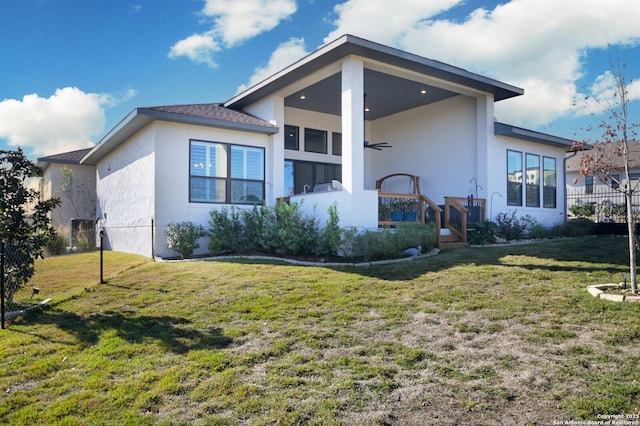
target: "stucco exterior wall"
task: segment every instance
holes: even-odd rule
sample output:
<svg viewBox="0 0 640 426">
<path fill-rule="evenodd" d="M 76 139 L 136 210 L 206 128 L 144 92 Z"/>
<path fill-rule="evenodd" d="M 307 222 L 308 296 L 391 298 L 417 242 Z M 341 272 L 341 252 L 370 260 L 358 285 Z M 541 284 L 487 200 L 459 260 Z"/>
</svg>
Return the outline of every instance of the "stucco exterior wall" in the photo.
<svg viewBox="0 0 640 426">
<path fill-rule="evenodd" d="M 44 199 L 48 199 L 52 197 L 59 197 L 61 201 L 61 205 L 53 210 L 51 214 L 51 220 L 54 227 L 61 232 L 69 232 L 71 219 L 84 219 L 95 220 L 96 216 L 96 176 L 95 167 L 91 166 L 72 164 L 66 164 L 51 163 L 44 171 L 42 179 L 42 195 Z M 73 171 L 74 175 L 72 186 L 69 190 L 61 190 L 60 186 L 63 182 L 61 171 L 65 166 Z"/>
<path fill-rule="evenodd" d="M 166 233 L 167 225 L 171 222 L 191 221 L 207 227 L 212 209 L 221 209 L 224 204 L 202 203 L 189 203 L 189 143 L 191 139 L 265 148 L 265 158 L 268 158 L 268 152 L 271 148 L 269 144 L 269 136 L 260 134 L 212 128 L 208 127 L 164 122 L 156 122 L 153 124 L 155 139 L 155 156 L 156 178 L 154 186 L 155 200 L 155 254 L 159 256 L 170 256 L 176 254 L 168 249 L 166 242 Z M 202 239 L 201 246 L 195 254 L 207 252 L 206 240 Z M 273 180 L 265 167 L 265 186 L 269 186 Z"/>
<path fill-rule="evenodd" d="M 98 217 L 105 230 L 104 247 L 112 250 L 138 254 L 151 257 L 152 253 L 152 221 L 154 217 L 154 206 L 155 188 L 154 184 L 155 162 L 155 127 L 151 125 L 143 129 L 98 162 L 96 171 L 97 175 L 97 205 Z"/>
<path fill-rule="evenodd" d="M 374 121 L 371 125 L 371 142 L 387 142 L 394 147 L 371 152 L 368 185 L 375 186 L 375 180 L 393 173 L 407 173 L 420 176 L 422 192 L 438 204 L 444 203 L 444 196 L 468 196 L 470 188 L 469 180 L 477 175 L 476 116 L 476 99 L 463 96 L 458 96 L 448 100 L 403 112 Z M 384 187 L 383 191 L 405 193 L 410 190 L 407 180 L 401 180 Z"/>
</svg>

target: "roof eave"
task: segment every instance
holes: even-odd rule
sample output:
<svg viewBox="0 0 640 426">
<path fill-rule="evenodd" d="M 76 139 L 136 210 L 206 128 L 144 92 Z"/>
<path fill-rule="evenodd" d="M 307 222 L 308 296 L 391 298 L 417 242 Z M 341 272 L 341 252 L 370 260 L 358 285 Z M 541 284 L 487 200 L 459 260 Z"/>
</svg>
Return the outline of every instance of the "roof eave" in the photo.
<svg viewBox="0 0 640 426">
<path fill-rule="evenodd" d="M 552 135 L 518 127 L 498 122 L 494 122 L 494 134 L 499 135 L 506 136 L 538 143 L 551 146 L 567 149 L 573 145 L 574 141 L 572 140 Z"/>
<path fill-rule="evenodd" d="M 98 142 L 94 148 L 80 161 L 80 164 L 88 164 L 95 165 L 103 157 L 109 153 L 122 143 L 152 122 L 157 120 L 185 124 L 190 124 L 271 135 L 279 131 L 277 126 L 266 126 L 222 120 L 191 115 L 181 114 L 163 111 L 147 108 L 136 108 L 122 120 Z"/>
<path fill-rule="evenodd" d="M 346 56 L 355 55 L 380 61 L 429 75 L 441 79 L 450 81 L 493 94 L 496 102 L 524 94 L 524 89 L 443 63 L 350 35 L 345 35 L 329 43 L 262 81 L 235 96 L 222 105 L 236 109 L 242 108 L 296 81 L 304 76 L 312 73 Z"/>
</svg>

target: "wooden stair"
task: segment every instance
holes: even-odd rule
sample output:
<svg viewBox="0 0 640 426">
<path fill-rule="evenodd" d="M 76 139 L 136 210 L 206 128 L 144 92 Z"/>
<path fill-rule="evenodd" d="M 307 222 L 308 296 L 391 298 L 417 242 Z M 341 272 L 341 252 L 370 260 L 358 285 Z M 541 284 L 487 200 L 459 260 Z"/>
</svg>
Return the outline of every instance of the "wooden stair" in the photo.
<svg viewBox="0 0 640 426">
<path fill-rule="evenodd" d="M 464 241 L 457 235 L 452 232 L 446 228 L 441 228 L 440 232 L 439 249 L 443 250 L 461 247 L 469 246 L 469 243 Z"/>
</svg>

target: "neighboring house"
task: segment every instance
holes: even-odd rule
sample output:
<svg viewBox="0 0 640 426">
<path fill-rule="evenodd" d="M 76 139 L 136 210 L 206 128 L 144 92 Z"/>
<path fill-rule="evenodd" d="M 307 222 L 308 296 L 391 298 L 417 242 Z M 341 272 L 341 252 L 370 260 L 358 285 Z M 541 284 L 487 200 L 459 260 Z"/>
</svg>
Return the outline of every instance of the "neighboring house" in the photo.
<svg viewBox="0 0 640 426">
<path fill-rule="evenodd" d="M 281 196 L 302 204 L 301 208 L 320 217 L 322 224 L 330 205 L 336 203 L 341 227 L 376 228 L 382 223 L 379 212 L 381 194 L 407 194 L 407 181 L 389 182 L 379 192 L 375 181 L 390 174 L 403 173 L 419 176 L 422 195 L 415 196 L 422 206 L 446 205 L 445 197 L 481 199 L 490 214 L 516 210 L 519 216 L 528 214 L 549 227 L 565 220 L 563 158 L 572 141 L 512 126 L 494 121 L 494 103 L 524 94 L 519 88 L 439 62 L 348 35 L 328 44 L 222 104 L 177 105 L 134 109 L 85 156 L 80 164 L 97 166 L 98 217 L 106 231 L 106 245 L 113 250 L 160 256 L 172 255 L 166 244 L 167 223 L 188 220 L 207 226 L 210 211 L 230 204 L 251 206 L 262 202 L 272 206 Z"/>
<path fill-rule="evenodd" d="M 567 207 L 569 216 L 576 216 L 591 212 L 588 216 L 598 222 L 624 222 L 625 203 L 624 194 L 620 191 L 628 185 L 640 187 L 640 141 L 633 141 L 629 146 L 630 183 L 626 178 L 624 171 L 623 157 L 616 152 L 617 144 L 613 143 L 596 144 L 590 150 L 569 153 L 566 159 Z M 590 173 L 585 175 L 581 174 L 583 170 L 582 161 L 587 156 L 591 156 L 608 165 L 610 179 Z M 640 195 L 634 194 L 633 201 L 634 209 L 640 213 Z M 577 208 L 573 206 L 589 206 L 593 206 L 589 208 Z"/>
<path fill-rule="evenodd" d="M 96 167 L 92 165 L 80 164 L 80 160 L 90 152 L 91 148 L 77 150 L 38 158 L 36 165 L 42 169 L 42 176 L 39 183 L 39 189 L 43 200 L 58 196 L 62 204 L 51 212 L 51 218 L 52 224 L 58 232 L 69 235 L 72 222 L 85 221 L 95 223 L 96 217 Z M 69 170 L 66 177 L 63 173 L 63 169 Z"/>
</svg>

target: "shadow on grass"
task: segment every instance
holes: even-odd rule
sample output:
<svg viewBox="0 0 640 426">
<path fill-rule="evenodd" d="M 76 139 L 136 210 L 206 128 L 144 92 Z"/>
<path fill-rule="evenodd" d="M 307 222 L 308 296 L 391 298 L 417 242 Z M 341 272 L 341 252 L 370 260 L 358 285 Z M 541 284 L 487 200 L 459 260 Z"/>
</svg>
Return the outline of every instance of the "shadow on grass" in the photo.
<svg viewBox="0 0 640 426">
<path fill-rule="evenodd" d="M 442 271 L 456 266 L 474 264 L 479 266 L 490 265 L 522 268 L 531 271 L 543 270 L 553 272 L 581 272 L 585 273 L 600 272 L 619 274 L 625 272 L 628 267 L 628 250 L 627 241 L 618 237 L 588 237 L 584 238 L 552 240 L 527 244 L 483 247 L 467 247 L 442 251 L 438 255 L 407 263 L 355 269 L 358 273 L 380 279 L 402 280 L 415 278 L 425 273 Z M 531 263 L 506 260 L 506 256 L 523 256 L 538 259 L 540 262 Z M 559 265 L 552 262 L 575 263 L 571 265 Z"/>
<path fill-rule="evenodd" d="M 29 317 L 27 322 L 42 324 L 51 324 L 72 335 L 83 345 L 88 346 L 98 343 L 103 334 L 113 330 L 117 336 L 130 343 L 156 343 L 166 350 L 178 353 L 184 353 L 191 350 L 214 349 L 222 349 L 232 344 L 232 338 L 223 335 L 223 330 L 219 328 L 210 328 L 204 331 L 193 329 L 188 325 L 192 322 L 184 318 L 168 316 L 128 316 L 118 312 L 110 311 L 87 315 L 79 315 L 75 313 L 66 311 L 53 311 L 49 310 Z"/>
<path fill-rule="evenodd" d="M 512 266 L 533 271 L 541 270 L 555 272 L 603 272 L 613 274 L 623 274 L 628 268 L 628 244 L 625 238 L 604 236 L 553 240 L 525 244 L 479 247 L 468 247 L 446 250 L 436 255 L 408 262 L 388 263 L 363 267 L 342 266 L 338 267 L 324 265 L 320 263 L 309 267 L 327 267 L 335 271 L 353 273 L 383 280 L 409 280 L 414 279 L 426 273 L 443 271 L 457 266 L 473 264 L 478 265 Z M 243 264 L 280 264 L 286 266 L 293 266 L 279 261 L 267 261 L 259 259 L 231 259 L 216 261 Z M 505 261 L 506 256 L 524 256 L 539 259 L 538 263 L 514 262 Z M 551 264 L 553 262 L 573 263 L 577 261 L 581 264 L 567 265 Z"/>
</svg>

